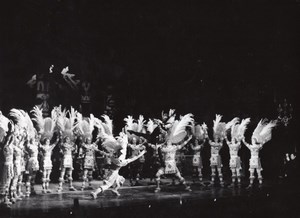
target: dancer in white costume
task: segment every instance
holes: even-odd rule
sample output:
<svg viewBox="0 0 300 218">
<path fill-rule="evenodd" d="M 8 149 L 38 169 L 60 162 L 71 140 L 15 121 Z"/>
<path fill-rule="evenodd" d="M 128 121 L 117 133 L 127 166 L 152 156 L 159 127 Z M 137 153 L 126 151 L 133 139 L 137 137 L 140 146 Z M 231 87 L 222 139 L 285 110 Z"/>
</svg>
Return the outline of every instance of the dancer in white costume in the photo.
<svg viewBox="0 0 300 218">
<path fill-rule="evenodd" d="M 41 166 L 43 176 L 42 179 L 42 192 L 45 193 L 51 193 L 51 190 L 49 189 L 50 177 L 52 170 L 52 162 L 51 158 L 52 152 L 54 148 L 58 143 L 60 139 L 60 135 L 58 130 L 55 129 L 57 119 L 60 112 L 60 108 L 56 107 L 51 111 L 51 117 L 48 117 L 44 118 L 43 115 L 42 109 L 41 109 L 36 106 L 31 111 L 33 117 L 32 119 L 35 124 L 35 126 L 37 130 L 40 142 L 39 145 L 39 150 L 41 151 L 42 157 Z M 51 145 L 51 141 L 54 135 L 55 132 L 56 134 L 56 141 L 52 144 Z"/>
<path fill-rule="evenodd" d="M 235 120 L 237 121 L 232 125 L 231 130 L 231 140 L 228 140 L 227 135 L 225 135 L 225 139 L 228 146 L 229 147 L 230 159 L 229 165 L 232 173 L 232 177 L 231 175 L 232 181 L 230 187 L 234 187 L 235 185 L 236 180 L 240 188 L 241 184 L 241 168 L 242 170 L 241 164 L 241 160 L 238 154 L 239 151 L 241 147 L 241 141 L 244 136 L 245 131 L 250 121 L 250 118 L 246 118 L 241 121 L 239 124 L 239 120 Z"/>
<path fill-rule="evenodd" d="M 136 160 L 146 153 L 145 149 L 137 156 L 127 159 L 126 158 L 127 149 L 128 143 L 128 136 L 121 132 L 119 136 L 115 139 L 112 134 L 112 123 L 110 122 L 102 123 L 99 119 L 96 124 L 100 131 L 99 137 L 104 139 L 102 146 L 110 153 L 111 161 L 111 166 L 108 174 L 102 185 L 97 189 L 93 192 L 91 192 L 92 198 L 96 199 L 98 194 L 105 191 L 109 189 L 117 195 L 120 196 L 118 190 L 125 181 L 125 178 L 119 174 L 119 170 L 123 167 Z"/>
<path fill-rule="evenodd" d="M 26 181 L 26 197 L 29 197 L 31 193 L 35 194 L 34 188 L 36 173 L 39 169 L 38 155 L 39 151 L 39 138 L 37 134 L 35 138 L 31 138 L 27 140 L 27 143 L 25 147 L 25 150 L 28 156 L 28 158 L 26 166 L 26 172 L 27 176 Z"/>
<path fill-rule="evenodd" d="M 263 178 L 261 172 L 263 169 L 261 165 L 259 154 L 259 152 L 263 147 L 263 145 L 267 142 L 271 140 L 272 136 L 272 129 L 277 125 L 277 121 L 273 120 L 269 122 L 268 123 L 266 119 L 261 119 L 254 131 L 252 135 L 251 141 L 251 145 L 246 142 L 244 136 L 242 139 L 243 142 L 251 152 L 251 157 L 249 161 L 250 181 L 248 188 L 250 188 L 253 186 L 254 178 L 255 178 L 254 173 L 256 170 L 258 178 L 259 182 L 259 186 L 261 187 L 263 182 Z"/>
<path fill-rule="evenodd" d="M 13 164 L 14 142 L 13 129 L 14 131 L 14 124 L 5 117 L 0 110 L 0 185 L 1 189 L 0 191 L 1 199 L 1 203 L 6 207 L 10 207 L 12 203 L 10 200 L 9 192 L 9 188 L 14 174 Z"/>
<path fill-rule="evenodd" d="M 59 141 L 60 138 L 58 136 L 55 142 L 56 143 L 50 144 L 50 140 L 49 138 L 45 138 L 44 140 L 44 144 L 41 144 L 40 146 L 40 150 L 42 154 L 42 167 L 41 165 L 43 175 L 42 182 L 42 192 L 45 193 L 49 193 L 53 192 L 49 189 L 50 177 L 52 171 L 52 167 L 53 167 L 51 158 L 52 154 L 52 152 L 55 147 L 59 142 Z"/>
<path fill-rule="evenodd" d="M 146 134 L 145 125 L 145 121 L 143 115 L 140 115 L 138 120 L 136 121 L 131 117 L 133 116 L 126 116 L 128 117 L 123 120 L 126 122 L 125 128 L 124 128 L 126 133 L 128 137 L 129 144 L 128 145 L 131 156 L 132 157 L 134 157 L 140 154 L 140 152 L 146 149 L 144 145 L 147 141 L 142 137 L 135 135 L 131 134 L 130 131 L 132 131 L 136 133 L 137 134 Z M 130 177 L 130 181 L 131 185 L 140 185 L 139 181 L 141 178 L 141 176 L 143 169 L 145 161 L 145 157 L 141 156 L 138 160 L 129 165 Z"/>
<path fill-rule="evenodd" d="M 15 137 L 14 138 L 15 149 L 14 150 L 14 178 L 13 178 L 10 190 L 11 192 L 12 200 L 21 200 L 22 193 L 21 192 L 23 180 L 23 174 L 25 171 L 25 162 L 24 158 L 25 146 L 23 146 L 31 140 L 31 139 L 35 137 L 36 133 L 35 128 L 34 130 L 33 124 L 27 112 L 24 111 L 19 109 L 11 109 L 9 114 L 14 120 L 16 124 L 15 126 L 14 133 Z"/>
<path fill-rule="evenodd" d="M 207 126 L 204 122 L 202 125 L 199 125 L 199 124 L 193 127 L 193 131 L 195 138 L 195 143 L 193 144 L 192 142 L 191 147 L 194 153 L 193 154 L 192 164 L 193 166 L 193 172 L 198 178 L 201 183 L 203 179 L 202 172 L 203 165 L 202 161 L 201 152 L 202 148 L 203 148 L 208 136 L 207 131 Z"/>
<path fill-rule="evenodd" d="M 213 134 L 214 142 L 209 139 L 209 143 L 211 147 L 211 155 L 210 159 L 211 173 L 211 185 L 215 184 L 215 180 L 217 176 L 218 175 L 220 182 L 220 186 L 224 186 L 223 176 L 222 171 L 222 164 L 221 157 L 219 153 L 221 149 L 223 146 L 223 142 L 225 135 L 226 127 L 226 123 L 222 122 L 220 122 L 222 117 L 223 116 L 216 114 L 216 119 L 212 122 L 214 123 L 213 128 Z"/>
<path fill-rule="evenodd" d="M 92 143 L 92 135 L 94 128 L 95 123 L 94 116 L 91 114 L 89 118 L 83 118 L 81 114 L 77 112 L 77 119 L 76 130 L 79 136 L 82 137 L 84 142 L 81 145 L 80 152 L 82 155 L 84 159 L 83 160 L 83 180 L 81 190 L 84 190 L 86 182 L 87 183 L 89 184 L 89 188 L 92 189 L 91 180 L 92 182 L 93 176 L 93 172 L 95 169 L 95 152 L 98 152 L 102 154 L 102 155 L 106 155 L 106 153 L 102 151 L 99 150 L 97 144 L 100 140 L 99 136 L 96 141 Z"/>
<path fill-rule="evenodd" d="M 61 143 L 60 144 L 60 148 L 63 155 L 61 162 L 59 183 L 58 192 L 62 192 L 65 173 L 67 173 L 67 178 L 69 182 L 69 190 L 72 191 L 76 191 L 76 190 L 73 185 L 73 180 L 72 176 L 73 168 L 73 153 L 75 153 L 77 149 L 76 148 L 76 144 L 74 143 L 75 139 L 74 130 L 76 126 L 75 122 L 77 114 L 77 112 L 71 107 L 71 111 L 59 111 L 58 114 L 57 122 L 57 126 L 62 135 L 63 142 Z"/>
<path fill-rule="evenodd" d="M 185 187 L 186 190 L 191 191 L 190 187 L 186 183 L 185 179 L 181 175 L 180 171 L 176 165 L 175 156 L 177 151 L 181 149 L 189 142 L 193 135 L 190 135 L 188 139 L 182 142 L 187 135 L 186 127 L 192 127 L 194 120 L 192 114 L 187 114 L 179 120 L 174 121 L 169 127 L 167 138 L 166 145 L 164 145 L 165 143 L 158 145 L 160 147 L 163 154 L 164 167 L 161 167 L 156 174 L 156 178 L 157 186 L 154 192 L 158 192 L 161 190 L 160 185 L 160 179 L 162 175 L 167 174 L 172 174 L 176 176 Z"/>
</svg>

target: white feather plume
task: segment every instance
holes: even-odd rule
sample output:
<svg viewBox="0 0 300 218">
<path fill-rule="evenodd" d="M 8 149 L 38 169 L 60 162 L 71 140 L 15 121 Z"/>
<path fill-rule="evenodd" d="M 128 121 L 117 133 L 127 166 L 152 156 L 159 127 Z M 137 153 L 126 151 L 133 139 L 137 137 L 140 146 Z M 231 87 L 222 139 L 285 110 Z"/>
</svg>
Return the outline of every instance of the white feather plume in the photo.
<svg viewBox="0 0 300 218">
<path fill-rule="evenodd" d="M 271 140 L 272 136 L 272 129 L 277 125 L 277 121 L 275 120 L 274 120 L 270 121 L 271 122 L 265 124 L 262 130 L 259 135 L 263 138 L 264 138 L 264 141 L 267 142 L 270 140 Z"/>
<path fill-rule="evenodd" d="M 145 121 L 143 115 L 140 115 L 138 121 L 138 126 L 137 130 L 138 132 L 142 132 L 144 128 Z"/>
<path fill-rule="evenodd" d="M 9 115 L 14 118 L 15 123 L 20 127 L 22 128 L 26 128 L 27 124 L 26 117 L 25 119 L 23 112 L 22 114 L 22 110 L 13 108 L 12 110 L 11 108 Z"/>
<path fill-rule="evenodd" d="M 173 143 L 178 143 L 184 139 L 187 133 L 186 131 L 186 127 L 190 126 L 191 128 L 194 123 L 193 114 L 189 113 L 189 114 L 184 115 L 180 121 L 175 121 L 171 129 L 171 131 L 169 135 L 169 140 Z"/>
<path fill-rule="evenodd" d="M 203 130 L 207 131 L 207 127 L 208 128 L 206 124 L 207 123 L 204 123 L 200 126 L 204 129 Z"/>
<path fill-rule="evenodd" d="M 169 114 L 169 118 L 170 117 L 174 115 L 175 115 L 175 109 L 170 109 L 169 112 L 168 116 Z"/>
<path fill-rule="evenodd" d="M 36 130 L 35 129 L 32 121 L 28 113 L 26 112 L 24 112 L 24 117 L 26 120 L 27 126 L 26 124 L 27 133 L 30 138 L 34 138 L 36 134 Z"/>
<path fill-rule="evenodd" d="M 81 113 L 77 112 L 77 116 L 76 129 L 78 133 L 79 134 L 84 137 L 86 138 L 88 137 L 92 137 L 92 133 L 94 129 L 95 123 L 95 118 L 91 113 L 89 118 L 83 118 Z"/>
<path fill-rule="evenodd" d="M 109 117 L 109 116 L 105 114 L 101 116 L 104 120 L 104 123 L 101 124 L 103 125 L 105 129 L 107 134 L 112 135 L 113 133 L 113 122 Z"/>
<path fill-rule="evenodd" d="M 236 118 L 233 118 L 230 122 L 226 123 L 226 130 L 229 130 L 230 128 L 238 123 L 240 122 L 238 121 L 240 121 L 238 117 L 234 117 Z"/>
<path fill-rule="evenodd" d="M 240 136 L 244 136 L 245 132 L 247 129 L 247 127 L 250 122 L 250 118 L 245 118 L 247 119 L 243 119 L 238 127 L 238 135 Z"/>
<path fill-rule="evenodd" d="M 72 106 L 71 108 L 68 112 L 70 125 L 71 127 L 72 132 L 76 127 L 76 124 L 77 112 Z"/>
<path fill-rule="evenodd" d="M 33 117 L 32 119 L 36 124 L 37 129 L 39 133 L 45 132 L 44 131 L 44 127 L 45 121 L 44 121 L 42 109 L 41 110 L 38 106 L 34 106 L 32 110 L 31 111 Z"/>
<path fill-rule="evenodd" d="M 213 122 L 213 131 L 216 132 L 217 130 L 217 128 L 222 118 L 222 115 L 216 114 L 216 117 L 214 121 Z"/>
<path fill-rule="evenodd" d="M 252 135 L 253 138 L 257 138 L 255 139 L 259 142 L 257 143 L 265 143 L 272 139 L 272 129 L 277 125 L 277 121 L 275 120 L 273 120 L 269 122 L 268 123 L 267 119 L 262 119 L 258 124 Z"/>
<path fill-rule="evenodd" d="M 154 120 L 150 119 L 149 120 L 147 123 L 147 129 L 149 133 L 152 133 L 157 126 L 153 121 Z"/>
<path fill-rule="evenodd" d="M 8 131 L 8 123 L 10 122 L 9 119 L 2 114 L 0 110 L 0 128 L 2 128 L 5 133 Z"/>
<path fill-rule="evenodd" d="M 125 125 L 126 123 L 125 128 L 127 130 L 133 130 L 133 126 L 134 120 L 132 116 L 128 115 L 125 119 L 124 117 Z"/>
<path fill-rule="evenodd" d="M 259 133 L 262 131 L 264 124 L 266 121 L 265 119 L 261 119 L 254 130 L 252 136 L 256 137 L 254 136 L 259 136 Z"/>
</svg>

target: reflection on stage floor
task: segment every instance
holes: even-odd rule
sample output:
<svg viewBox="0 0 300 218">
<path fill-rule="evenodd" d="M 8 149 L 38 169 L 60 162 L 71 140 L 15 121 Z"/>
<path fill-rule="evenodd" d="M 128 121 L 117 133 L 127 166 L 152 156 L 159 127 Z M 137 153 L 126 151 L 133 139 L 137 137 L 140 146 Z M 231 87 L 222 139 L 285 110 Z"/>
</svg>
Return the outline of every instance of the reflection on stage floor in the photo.
<svg viewBox="0 0 300 218">
<path fill-rule="evenodd" d="M 191 185 L 192 192 L 185 191 L 183 186 L 179 184 L 174 185 L 166 181 L 160 193 L 154 193 L 155 185 L 152 183 L 144 181 L 143 186 L 132 186 L 126 185 L 120 189 L 121 196 L 117 196 L 109 190 L 100 195 L 94 200 L 90 195 L 91 190 L 79 191 L 70 192 L 67 188 L 67 184 L 65 184 L 65 190 L 60 194 L 56 193 L 57 184 L 50 184 L 54 193 L 46 194 L 42 194 L 40 185 L 36 185 L 36 195 L 29 197 L 17 202 L 8 210 L 1 209 L 2 215 L 12 217 L 35 217 L 39 216 L 58 217 L 64 217 L 69 216 L 74 217 L 94 217 L 94 215 L 118 216 L 123 215 L 134 217 L 174 217 L 204 215 L 210 216 L 210 214 L 223 215 L 222 217 L 236 217 L 242 214 L 244 218 L 259 214 L 269 209 L 274 212 L 273 217 L 277 215 L 290 213 L 294 214 L 300 210 L 295 206 L 296 211 L 289 211 L 294 206 L 293 198 L 299 195 L 299 188 L 295 189 L 292 185 L 281 185 L 277 182 L 266 181 L 264 186 L 260 189 L 258 188 L 248 189 L 244 186 L 240 188 L 218 187 L 209 187 L 201 185 L 197 183 Z M 81 182 L 75 182 L 75 187 L 80 189 Z M 99 181 L 93 181 L 93 187 L 96 188 Z M 268 208 L 275 205 L 275 209 Z"/>
</svg>

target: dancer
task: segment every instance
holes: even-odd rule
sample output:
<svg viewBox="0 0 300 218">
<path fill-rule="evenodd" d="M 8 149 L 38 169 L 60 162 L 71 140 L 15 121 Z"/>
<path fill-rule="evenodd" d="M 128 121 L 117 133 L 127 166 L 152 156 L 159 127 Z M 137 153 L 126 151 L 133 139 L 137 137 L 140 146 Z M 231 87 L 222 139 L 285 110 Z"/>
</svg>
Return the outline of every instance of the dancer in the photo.
<svg viewBox="0 0 300 218">
<path fill-rule="evenodd" d="M 197 124 L 199 125 L 194 126 L 195 144 L 191 144 L 191 149 L 194 151 L 192 163 L 193 165 L 193 169 L 194 175 L 196 175 L 201 183 L 203 179 L 202 173 L 203 163 L 202 165 L 201 151 L 204 146 L 205 143 L 208 136 L 207 131 L 207 126 L 204 122 L 202 125 Z"/>
<path fill-rule="evenodd" d="M 18 109 L 11 109 L 9 115 L 13 118 L 15 122 L 14 135 L 14 175 L 11 184 L 10 189 L 10 193 L 12 202 L 15 202 L 17 200 L 22 200 L 21 196 L 19 196 L 17 190 L 21 190 L 22 183 L 25 163 L 24 158 L 24 145 L 26 141 L 27 143 L 28 138 L 31 137 L 32 131 L 34 131 L 34 126 L 33 128 L 32 122 L 29 116 L 25 111 Z"/>
<path fill-rule="evenodd" d="M 72 191 L 76 191 L 76 190 L 73 185 L 72 170 L 73 172 L 73 152 L 74 154 L 76 150 L 75 137 L 73 131 L 76 127 L 75 123 L 76 117 L 77 112 L 71 107 L 71 110 L 66 112 L 65 110 L 63 111 L 59 111 L 57 121 L 57 126 L 59 130 L 62 134 L 63 143 L 60 144 L 60 148 L 63 155 L 60 170 L 61 170 L 60 174 L 58 192 L 62 192 L 65 173 L 67 173 L 67 178 L 69 182 L 69 190 Z M 66 116 L 69 115 L 69 117 Z"/>
<path fill-rule="evenodd" d="M 215 184 L 215 178 L 217 178 L 217 174 L 218 175 L 220 183 L 221 186 L 225 186 L 224 185 L 222 170 L 222 166 L 221 157 L 219 153 L 222 147 L 226 129 L 226 123 L 222 122 L 220 122 L 222 118 L 222 116 L 217 114 L 215 120 L 212 122 L 214 123 L 213 128 L 213 134 L 214 142 L 209 139 L 209 143 L 211 147 L 211 156 L 210 160 L 211 172 L 211 182 L 210 186 Z"/>
<path fill-rule="evenodd" d="M 132 117 L 133 116 L 126 116 L 128 117 L 123 120 L 127 123 L 126 124 L 124 129 L 128 137 L 128 141 L 129 141 L 128 147 L 130 148 L 130 153 L 131 157 L 135 157 L 135 156 L 139 155 L 139 153 L 145 149 L 144 145 L 147 141 L 141 136 L 133 136 L 130 132 L 138 134 L 146 134 L 145 128 L 144 126 L 145 122 L 144 118 L 141 114 L 136 122 Z M 142 173 L 145 162 L 145 157 L 141 156 L 138 160 L 129 165 L 130 177 L 130 181 L 131 185 L 140 185 L 139 181 L 141 177 L 141 173 Z M 143 139 L 143 143 L 140 143 L 142 140 Z"/>
<path fill-rule="evenodd" d="M 262 119 L 258 124 L 253 133 L 251 139 L 251 144 L 249 144 L 245 141 L 245 137 L 242 138 L 243 143 L 247 146 L 251 153 L 251 157 L 249 161 L 250 168 L 249 166 L 250 175 L 249 180 L 250 178 L 250 183 L 248 187 L 249 188 L 253 187 L 254 178 L 254 173 L 256 170 L 259 182 L 259 187 L 262 187 L 263 179 L 261 172 L 263 169 L 261 166 L 261 164 L 259 156 L 259 152 L 262 148 L 264 144 L 271 140 L 272 136 L 272 129 L 277 125 L 277 121 L 273 120 L 269 122 L 265 119 Z"/>
<path fill-rule="evenodd" d="M 19 130 L 16 130 L 17 128 L 21 128 L 17 126 L 16 125 L 15 134 L 13 145 L 14 147 L 13 159 L 14 169 L 14 173 L 10 187 L 10 192 L 11 200 L 13 203 L 18 200 L 22 200 L 22 199 L 19 195 L 18 197 L 17 191 L 18 185 L 20 185 L 21 178 L 23 178 L 22 175 L 22 158 L 24 157 L 23 152 L 25 140 L 25 132 L 19 132 Z"/>
<path fill-rule="evenodd" d="M 133 162 L 130 166 L 131 175 L 130 182 L 133 186 L 133 182 L 132 180 L 135 180 L 135 184 L 134 185 L 140 185 L 139 182 L 141 174 L 143 170 L 144 162 L 145 164 L 145 158 L 143 154 L 138 160 Z M 133 137 L 132 139 L 132 143 L 127 145 L 131 148 L 131 156 L 132 158 L 139 155 L 140 153 L 141 152 L 146 149 L 144 145 L 145 141 L 143 143 L 137 144 L 137 140 L 136 137 Z"/>
<path fill-rule="evenodd" d="M 150 167 L 151 171 L 151 181 L 156 179 L 156 173 L 160 167 L 165 167 L 163 159 L 163 155 L 161 149 L 161 145 L 164 144 L 165 140 L 164 136 L 165 135 L 161 134 L 157 137 L 157 142 L 154 144 L 152 144 L 148 143 L 148 144 L 153 150 L 152 163 Z"/>
<path fill-rule="evenodd" d="M 26 172 L 27 176 L 26 181 L 26 195 L 24 196 L 28 197 L 31 195 L 29 194 L 34 194 L 36 193 L 34 189 L 36 174 L 36 173 L 39 169 L 38 155 L 39 149 L 39 136 L 36 134 L 35 138 L 33 138 L 27 139 L 27 142 L 25 148 L 26 152 L 28 156 L 28 160 L 26 166 Z"/>
<path fill-rule="evenodd" d="M 14 125 L 11 120 L 10 122 L 5 116 L 3 116 L 1 112 L 0 117 L 0 127 L 1 137 L 0 135 L 1 141 L 0 151 L 1 157 L 1 161 L 0 165 L 1 169 L 0 173 L 0 179 L 1 191 L 0 193 L 3 197 L 3 202 L 2 202 L 5 207 L 10 207 L 12 203 L 10 200 L 9 191 L 10 186 L 14 173 L 14 166 L 13 161 L 14 147 L 13 142 L 14 144 L 14 137 L 13 133 L 14 129 Z"/>
<path fill-rule="evenodd" d="M 38 139 L 39 141 L 39 149 L 41 152 L 42 156 L 41 167 L 43 176 L 42 179 L 42 192 L 45 193 L 51 193 L 51 190 L 49 189 L 50 177 L 52 170 L 52 159 L 51 161 L 52 152 L 54 148 L 58 143 L 60 139 L 60 135 L 58 131 L 55 131 L 56 121 L 57 121 L 58 113 L 59 113 L 57 107 L 53 107 L 55 108 L 51 111 L 51 117 L 49 117 L 43 118 L 43 114 L 42 109 L 41 109 L 36 106 L 31 110 L 33 117 L 32 119 L 36 125 L 35 124 L 37 131 L 36 142 L 36 144 Z M 55 143 L 51 144 L 50 145 L 51 140 L 53 137 L 54 133 L 56 133 L 56 139 Z"/>
<path fill-rule="evenodd" d="M 107 178 L 103 181 L 103 185 L 102 185 L 97 189 L 93 192 L 91 192 L 93 199 L 96 199 L 98 194 L 105 191 L 109 189 L 113 192 L 118 196 L 121 194 L 117 191 L 125 181 L 125 178 L 119 174 L 119 170 L 123 167 L 136 160 L 146 153 L 145 149 L 137 156 L 125 160 L 126 156 L 128 143 L 128 136 L 121 132 L 119 136 L 115 139 L 112 134 L 112 125 L 106 125 L 108 124 L 97 121 L 97 127 L 101 130 L 99 137 L 104 139 L 102 146 L 110 153 L 111 159 L 111 166 Z M 110 126 L 110 129 L 105 127 Z"/>
<path fill-rule="evenodd" d="M 60 138 L 58 135 L 56 141 L 52 144 L 50 144 L 50 140 L 51 139 L 47 138 L 44 139 L 44 143 L 40 145 L 40 149 L 42 154 L 42 175 L 43 173 L 42 182 L 42 192 L 45 193 L 49 193 L 53 192 L 49 189 L 50 177 L 52 171 L 52 167 L 53 167 L 51 158 L 52 154 L 52 152 L 55 147 L 59 142 Z"/>
<path fill-rule="evenodd" d="M 37 158 L 38 152 L 38 146 L 35 139 L 36 137 L 36 131 L 34 127 L 31 119 L 28 113 L 22 110 L 18 109 L 11 109 L 10 114 L 14 119 L 16 123 L 15 133 L 16 133 L 15 141 L 16 145 L 15 154 L 15 178 L 13 179 L 12 192 L 16 191 L 16 199 L 21 199 L 22 194 L 21 189 L 22 189 L 23 177 L 24 172 L 28 174 L 26 184 L 26 197 L 29 197 L 31 191 L 34 192 L 33 186 L 30 187 L 30 183 L 34 184 L 36 170 L 38 170 L 39 166 Z M 26 162 L 24 159 L 24 151 L 26 154 Z M 18 177 L 17 184 L 15 184 L 16 177 Z M 28 169 L 25 172 L 25 167 Z"/>
<path fill-rule="evenodd" d="M 191 191 L 190 187 L 187 185 L 185 180 L 181 175 L 180 171 L 176 165 L 175 156 L 177 151 L 181 149 L 189 142 L 192 137 L 192 135 L 190 135 L 188 139 L 182 143 L 181 143 L 186 136 L 187 135 L 186 128 L 187 127 L 193 125 L 194 120 L 192 114 L 186 114 L 186 115 L 182 117 L 179 121 L 177 120 L 169 127 L 168 132 L 166 144 L 165 146 L 159 145 L 161 148 L 162 153 L 164 153 L 164 155 L 163 159 L 165 167 L 161 167 L 156 174 L 156 178 L 157 186 L 155 190 L 155 192 L 159 192 L 161 190 L 160 185 L 160 180 L 161 176 L 167 174 L 165 175 L 171 174 L 175 175 L 179 180 L 185 187 L 186 190 Z"/>
<path fill-rule="evenodd" d="M 87 118 L 83 119 L 82 115 L 79 113 L 77 113 L 77 124 L 76 126 L 78 134 L 83 138 L 84 142 L 85 143 L 81 143 L 81 148 L 83 159 L 83 180 L 81 190 L 83 191 L 85 187 L 86 182 L 90 183 L 89 184 L 89 189 L 93 189 L 92 188 L 91 182 L 93 178 L 93 172 L 95 169 L 95 152 L 98 152 L 104 155 L 107 154 L 104 152 L 99 150 L 97 144 L 100 140 L 100 136 L 93 144 L 92 139 L 92 135 L 94 128 L 95 121 L 94 120 L 94 116 L 91 114 L 89 118 Z"/>
<path fill-rule="evenodd" d="M 89 184 L 89 189 L 93 189 L 92 188 L 91 182 L 93 178 L 93 173 L 95 170 L 95 152 L 97 152 L 103 155 L 108 155 L 108 154 L 102 151 L 101 151 L 97 148 L 97 144 L 100 139 L 98 139 L 93 143 L 92 144 L 92 139 L 89 137 L 87 137 L 85 143 L 82 144 L 84 160 L 83 169 L 83 181 L 82 185 L 81 190 L 84 190 L 85 186 L 85 183 L 88 182 Z"/>
<path fill-rule="evenodd" d="M 241 184 L 241 168 L 242 170 L 241 164 L 241 160 L 238 154 L 239 151 L 241 147 L 241 141 L 244 136 L 247 126 L 250 122 L 250 118 L 247 118 L 242 120 L 240 124 L 239 125 L 239 120 L 235 120 L 238 121 L 232 125 L 231 130 L 231 141 L 228 140 L 227 135 L 225 135 L 225 139 L 227 144 L 229 148 L 230 156 L 230 161 L 229 165 L 232 173 L 231 179 L 232 177 L 232 182 L 230 186 L 230 187 L 234 187 L 235 185 L 236 180 L 240 188 Z"/>
</svg>

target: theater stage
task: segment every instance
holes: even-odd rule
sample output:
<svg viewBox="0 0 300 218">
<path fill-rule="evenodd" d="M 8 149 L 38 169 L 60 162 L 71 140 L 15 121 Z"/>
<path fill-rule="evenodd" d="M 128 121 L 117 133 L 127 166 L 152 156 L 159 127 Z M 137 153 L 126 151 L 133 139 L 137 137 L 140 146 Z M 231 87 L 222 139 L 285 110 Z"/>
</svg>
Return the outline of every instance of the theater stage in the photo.
<svg viewBox="0 0 300 218">
<path fill-rule="evenodd" d="M 92 199 L 90 195 L 90 190 L 71 192 L 67 190 L 67 184 L 65 184 L 65 190 L 60 194 L 56 193 L 57 184 L 51 184 L 51 187 L 54 191 L 50 194 L 41 194 L 41 185 L 36 185 L 37 195 L 22 200 L 17 202 L 9 209 L 1 208 L 1 217 L 104 217 L 195 217 L 288 217 L 300 217 L 299 202 L 300 193 L 298 185 L 299 181 L 288 182 L 270 181 L 265 181 L 263 188 L 246 189 L 246 183 L 240 188 L 233 189 L 228 187 L 209 187 L 201 186 L 197 183 L 193 184 L 190 180 L 192 192 L 188 192 L 179 184 L 172 186 L 171 181 L 165 178 L 161 193 L 154 193 L 155 184 L 148 181 L 141 181 L 142 185 L 133 187 L 126 183 L 120 190 L 121 196 L 117 196 L 110 191 L 100 194 L 96 200 Z M 80 189 L 81 183 L 75 181 L 74 187 Z M 93 187 L 97 187 L 98 181 L 93 181 Z"/>
</svg>

